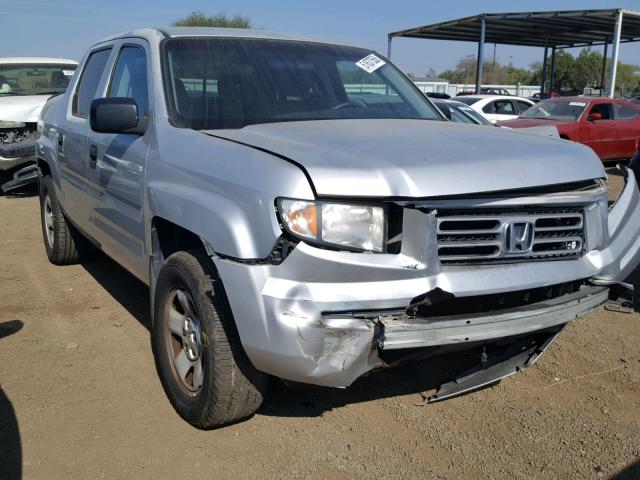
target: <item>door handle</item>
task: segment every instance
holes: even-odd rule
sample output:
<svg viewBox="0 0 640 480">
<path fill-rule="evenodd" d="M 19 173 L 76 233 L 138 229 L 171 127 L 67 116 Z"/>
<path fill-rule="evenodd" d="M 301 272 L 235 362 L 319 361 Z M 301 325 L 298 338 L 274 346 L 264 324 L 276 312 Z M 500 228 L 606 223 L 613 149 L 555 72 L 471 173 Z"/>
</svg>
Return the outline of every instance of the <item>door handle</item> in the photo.
<svg viewBox="0 0 640 480">
<path fill-rule="evenodd" d="M 97 146 L 95 145 L 91 145 L 89 150 L 89 154 L 90 162 L 89 162 L 91 169 L 96 168 L 97 160 Z"/>
<path fill-rule="evenodd" d="M 64 136 L 62 133 L 58 133 L 57 142 L 57 148 L 58 152 L 62 153 L 64 149 Z"/>
</svg>

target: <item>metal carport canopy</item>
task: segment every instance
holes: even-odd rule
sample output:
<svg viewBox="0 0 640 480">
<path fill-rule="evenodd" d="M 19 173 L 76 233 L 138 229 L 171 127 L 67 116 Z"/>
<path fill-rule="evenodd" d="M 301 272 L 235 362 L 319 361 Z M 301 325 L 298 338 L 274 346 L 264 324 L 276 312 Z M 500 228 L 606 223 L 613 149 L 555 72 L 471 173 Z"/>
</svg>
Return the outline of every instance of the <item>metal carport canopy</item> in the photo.
<svg viewBox="0 0 640 480">
<path fill-rule="evenodd" d="M 449 21 L 388 33 L 389 47 L 393 38 L 400 37 L 475 42 L 479 42 L 479 60 L 482 55 L 482 48 L 485 43 L 551 48 L 552 49 L 614 44 L 613 56 L 616 61 L 620 43 L 640 41 L 640 11 L 625 9 L 594 9 L 590 10 L 575 10 L 503 13 L 485 13 Z M 610 95 L 614 90 L 610 84 Z"/>
</svg>

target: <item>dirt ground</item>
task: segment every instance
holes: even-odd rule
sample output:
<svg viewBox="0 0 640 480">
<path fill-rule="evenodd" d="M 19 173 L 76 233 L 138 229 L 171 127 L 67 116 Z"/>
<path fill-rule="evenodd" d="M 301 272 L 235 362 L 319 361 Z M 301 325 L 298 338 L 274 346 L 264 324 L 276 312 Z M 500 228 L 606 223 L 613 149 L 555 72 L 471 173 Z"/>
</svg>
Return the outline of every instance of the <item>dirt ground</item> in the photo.
<svg viewBox="0 0 640 480">
<path fill-rule="evenodd" d="M 0 208 L 0 479 L 39 479 L 288 478 L 539 479 L 640 478 L 640 315 L 603 311 L 569 325 L 535 367 L 503 381 L 500 385 L 433 405 L 421 406 L 424 391 L 433 387 L 434 371 L 442 367 L 429 364 L 393 369 L 361 379 L 349 389 L 290 389 L 274 381 L 261 411 L 248 421 L 215 431 L 196 431 L 173 412 L 156 375 L 149 340 L 148 290 L 109 259 L 101 259 L 81 266 L 55 267 L 47 262 L 42 244 L 37 197 L 1 198 Z"/>
</svg>

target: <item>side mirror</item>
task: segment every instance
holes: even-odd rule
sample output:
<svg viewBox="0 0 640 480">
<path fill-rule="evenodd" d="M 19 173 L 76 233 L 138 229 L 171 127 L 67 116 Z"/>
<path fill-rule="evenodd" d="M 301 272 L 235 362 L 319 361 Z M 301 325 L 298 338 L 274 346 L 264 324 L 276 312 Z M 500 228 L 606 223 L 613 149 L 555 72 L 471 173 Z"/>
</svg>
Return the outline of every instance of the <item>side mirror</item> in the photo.
<svg viewBox="0 0 640 480">
<path fill-rule="evenodd" d="M 111 98 L 101 98 L 93 100 L 90 107 L 90 126 L 93 131 L 101 133 L 124 134 L 122 133 L 142 135 L 145 131 L 147 126 L 147 119 L 138 116 L 137 104 L 133 98 L 109 97 Z"/>
<path fill-rule="evenodd" d="M 603 119 L 603 117 L 601 113 L 599 113 L 595 112 L 588 115 L 587 118 L 588 121 L 593 122 L 598 121 Z"/>
</svg>

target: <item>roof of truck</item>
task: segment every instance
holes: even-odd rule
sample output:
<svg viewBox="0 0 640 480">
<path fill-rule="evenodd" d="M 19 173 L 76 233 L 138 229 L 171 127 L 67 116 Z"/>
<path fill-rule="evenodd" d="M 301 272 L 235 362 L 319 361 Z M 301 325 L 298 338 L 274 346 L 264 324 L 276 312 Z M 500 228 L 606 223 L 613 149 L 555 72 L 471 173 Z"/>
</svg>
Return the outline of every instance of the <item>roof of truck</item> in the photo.
<svg viewBox="0 0 640 480">
<path fill-rule="evenodd" d="M 227 28 L 199 27 L 161 27 L 157 28 L 144 28 L 118 34 L 102 39 L 99 43 L 105 42 L 121 38 L 132 37 L 139 37 L 151 39 L 160 35 L 166 38 L 189 37 L 213 37 L 246 38 L 299 41 L 319 43 L 328 43 L 336 45 L 349 45 L 343 42 L 329 41 L 297 34 L 293 34 L 263 30 L 251 29 Z"/>
<path fill-rule="evenodd" d="M 4 57 L 0 59 L 0 64 L 56 64 L 73 65 L 77 65 L 78 62 L 76 60 L 60 58 L 36 57 Z"/>
</svg>

